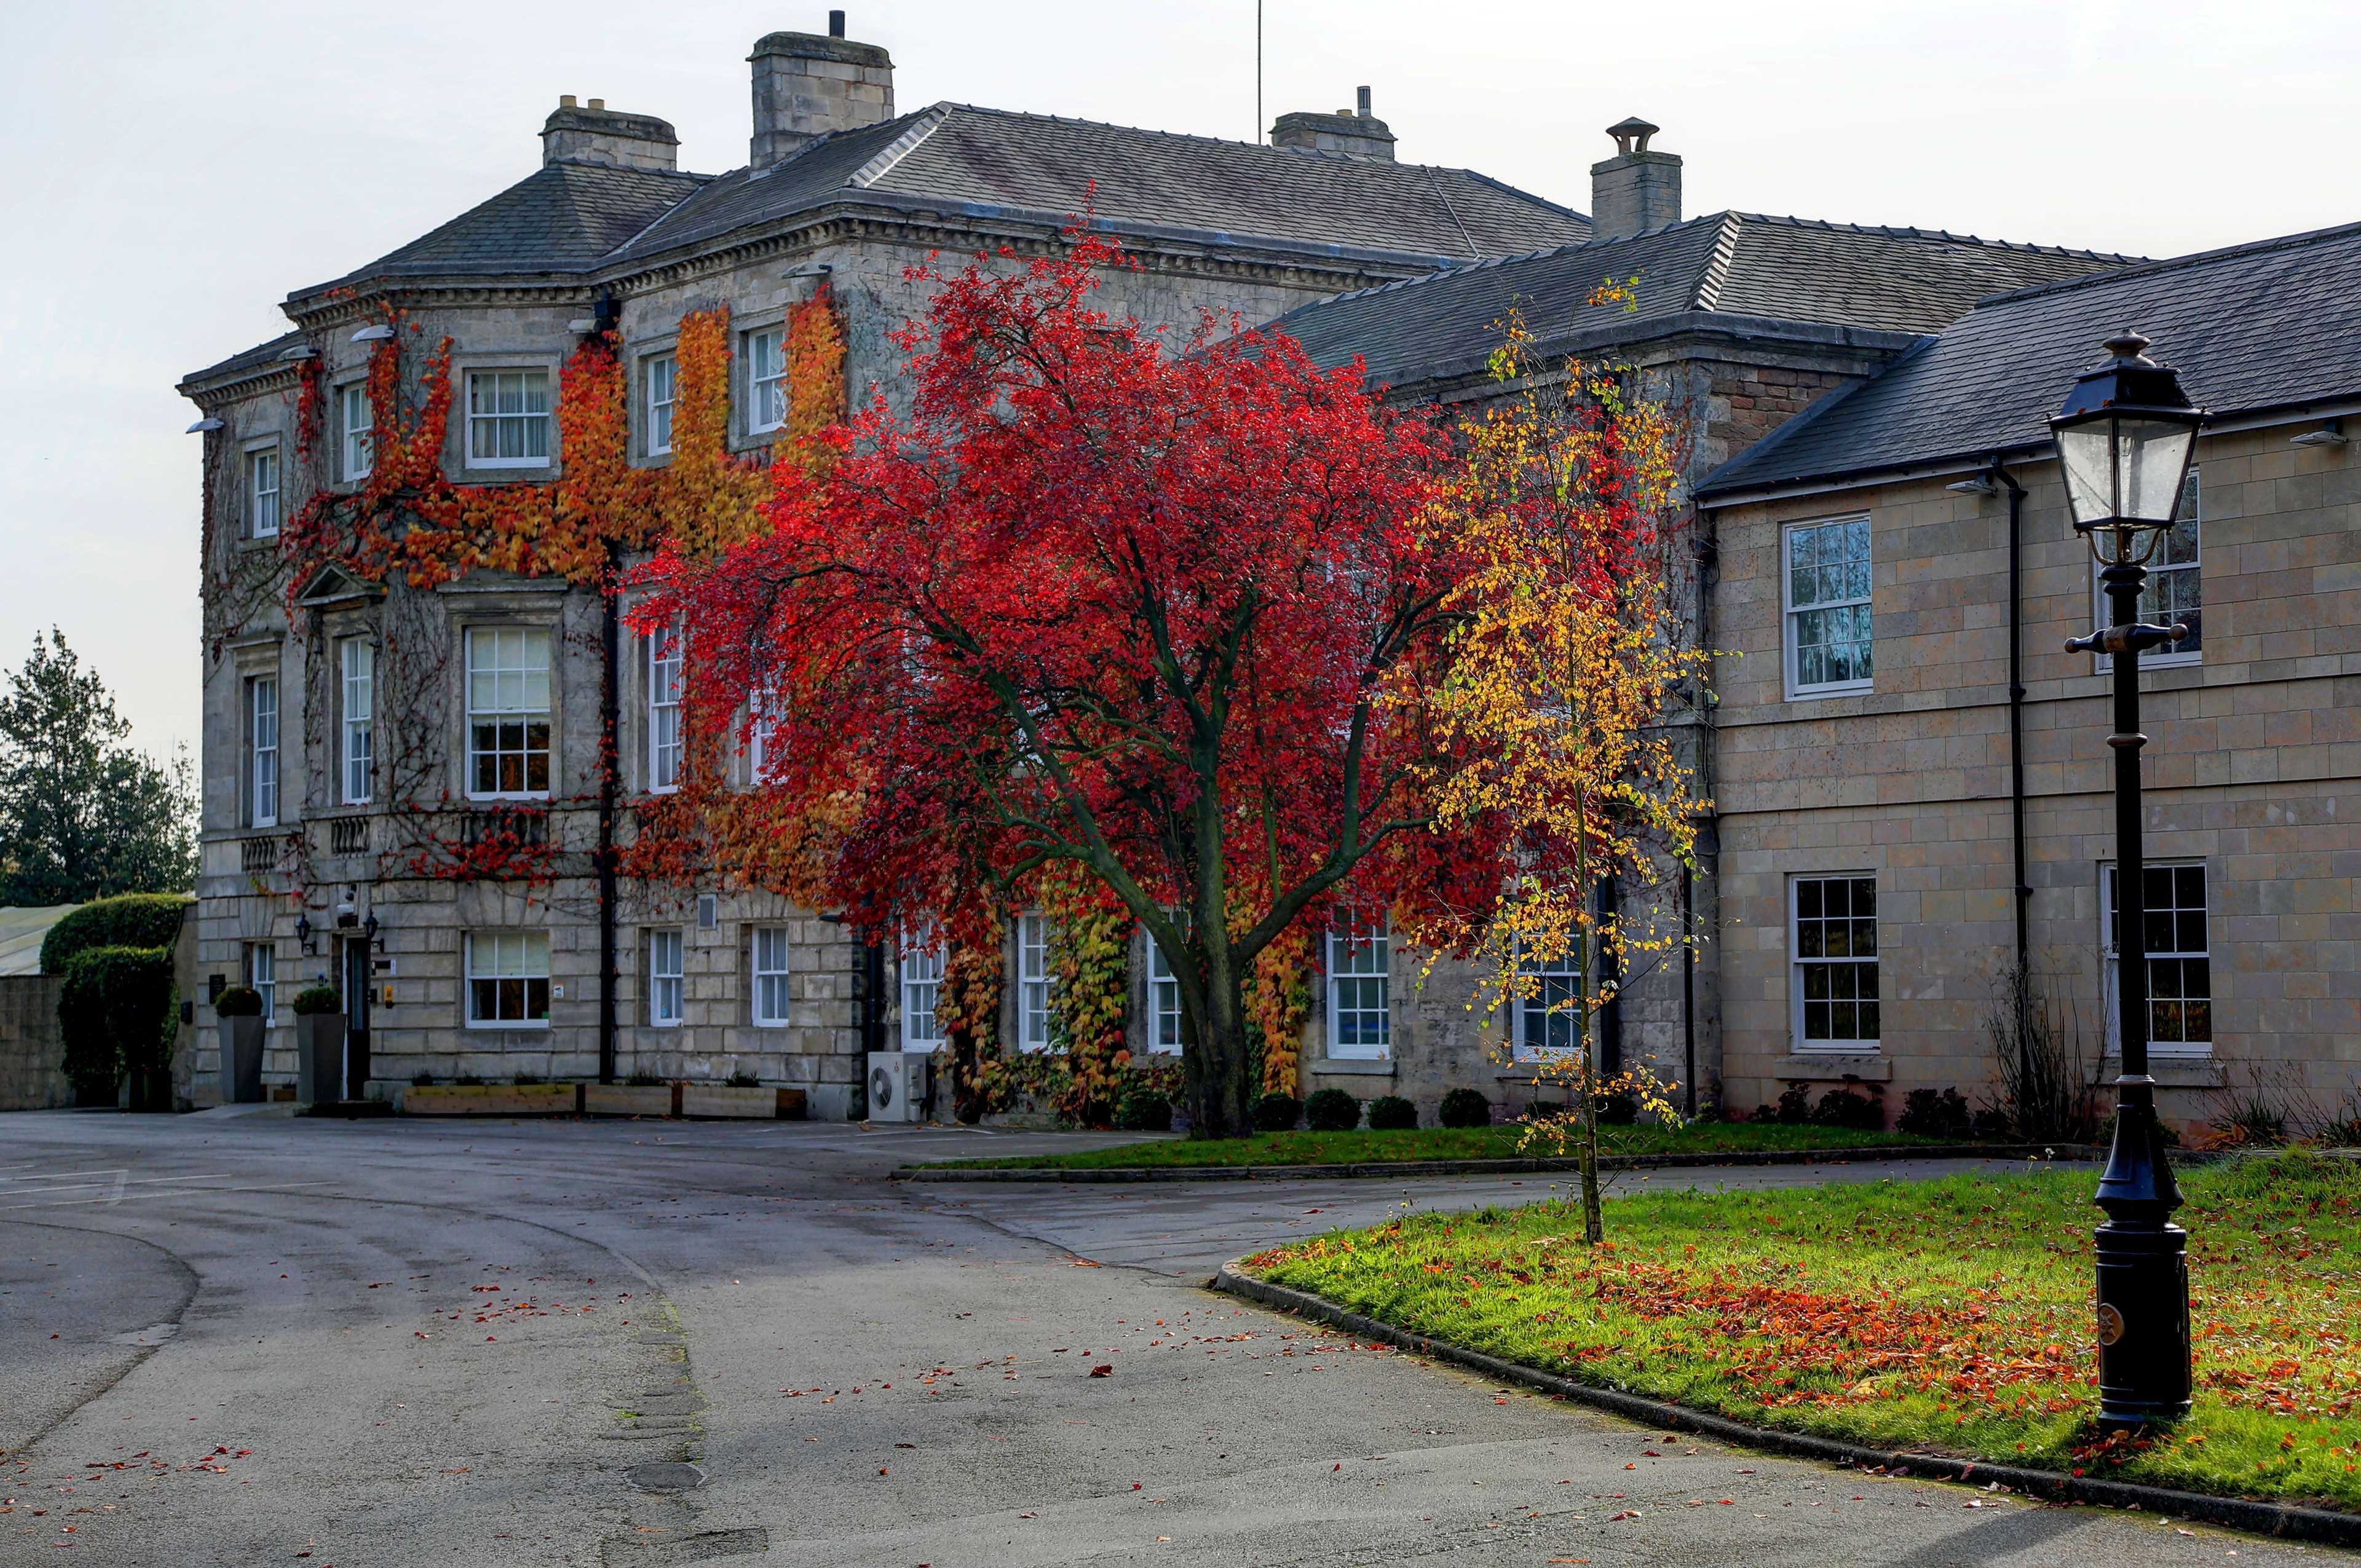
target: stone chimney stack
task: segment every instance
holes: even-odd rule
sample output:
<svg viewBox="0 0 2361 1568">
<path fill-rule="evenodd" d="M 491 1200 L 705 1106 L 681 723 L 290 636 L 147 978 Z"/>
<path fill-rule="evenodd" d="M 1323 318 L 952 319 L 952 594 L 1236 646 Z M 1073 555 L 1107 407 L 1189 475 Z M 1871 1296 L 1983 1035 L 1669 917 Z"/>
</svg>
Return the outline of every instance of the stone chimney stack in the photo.
<svg viewBox="0 0 2361 1568">
<path fill-rule="evenodd" d="M 782 31 L 762 37 L 749 58 L 752 70 L 752 133 L 750 161 L 757 170 L 776 165 L 820 136 L 879 123 L 895 117 L 891 56 L 884 48 L 847 40 L 843 11 L 831 10 L 828 37 Z"/>
<path fill-rule="evenodd" d="M 607 110 L 604 99 L 591 98 L 584 108 L 571 93 L 561 95 L 558 108 L 550 115 L 542 132 L 545 166 L 560 162 L 589 163 L 620 168 L 673 170 L 677 167 L 677 139 L 672 125 L 656 117 Z"/>
<path fill-rule="evenodd" d="M 1334 115 L 1298 111 L 1281 115 L 1274 124 L 1270 138 L 1273 146 L 1340 154 L 1365 160 L 1393 161 L 1395 140 L 1385 123 L 1371 115 L 1371 89 L 1364 85 L 1357 90 L 1357 111 L 1337 110 Z"/>
<path fill-rule="evenodd" d="M 1617 144 L 1617 155 L 1591 167 L 1593 243 L 1616 239 L 1680 222 L 1682 214 L 1681 182 L 1682 159 L 1675 154 L 1649 150 L 1648 141 L 1661 128 L 1634 116 L 1607 129 Z"/>
</svg>

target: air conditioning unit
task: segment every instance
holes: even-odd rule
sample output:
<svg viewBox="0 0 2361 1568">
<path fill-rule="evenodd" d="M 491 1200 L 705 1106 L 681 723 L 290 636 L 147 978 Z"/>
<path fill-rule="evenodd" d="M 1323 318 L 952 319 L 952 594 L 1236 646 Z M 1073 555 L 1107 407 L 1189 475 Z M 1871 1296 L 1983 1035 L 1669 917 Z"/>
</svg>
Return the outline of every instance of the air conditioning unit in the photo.
<svg viewBox="0 0 2361 1568">
<path fill-rule="evenodd" d="M 923 1122 L 932 1092 L 932 1056 L 924 1052 L 884 1051 L 868 1054 L 868 1119 L 873 1122 Z"/>
</svg>

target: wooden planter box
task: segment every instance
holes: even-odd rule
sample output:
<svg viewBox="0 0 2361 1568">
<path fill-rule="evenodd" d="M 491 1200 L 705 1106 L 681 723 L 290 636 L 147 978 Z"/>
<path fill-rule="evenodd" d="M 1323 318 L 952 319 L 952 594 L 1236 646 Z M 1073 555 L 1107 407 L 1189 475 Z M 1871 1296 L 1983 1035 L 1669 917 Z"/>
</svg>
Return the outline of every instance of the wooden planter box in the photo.
<svg viewBox="0 0 2361 1568">
<path fill-rule="evenodd" d="M 718 1085 L 680 1084 L 678 1114 L 692 1118 L 724 1119 L 804 1119 L 807 1095 L 801 1090 L 770 1087 L 738 1088 Z"/>
<path fill-rule="evenodd" d="M 639 1085 L 589 1083 L 583 1086 L 583 1111 L 591 1115 L 671 1117 L 680 1115 L 678 1086 L 670 1084 Z"/>
<path fill-rule="evenodd" d="M 411 1085 L 402 1091 L 401 1112 L 415 1115 L 522 1115 L 574 1114 L 580 1110 L 583 1086 L 569 1083 L 521 1085 Z"/>
</svg>

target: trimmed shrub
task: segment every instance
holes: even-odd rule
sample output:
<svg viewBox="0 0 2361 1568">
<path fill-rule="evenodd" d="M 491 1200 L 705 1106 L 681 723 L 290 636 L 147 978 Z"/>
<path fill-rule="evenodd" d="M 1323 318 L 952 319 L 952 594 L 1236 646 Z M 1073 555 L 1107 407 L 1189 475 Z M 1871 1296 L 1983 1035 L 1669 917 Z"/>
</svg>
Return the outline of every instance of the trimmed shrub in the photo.
<svg viewBox="0 0 2361 1568">
<path fill-rule="evenodd" d="M 263 999 L 258 991 L 243 986 L 231 986 L 226 988 L 214 999 L 214 1005 L 217 1016 L 224 1018 L 246 1016 L 258 1017 L 263 1014 Z"/>
<path fill-rule="evenodd" d="M 1835 1088 L 1826 1092 L 1812 1112 L 1811 1119 L 1814 1124 L 1860 1131 L 1883 1131 L 1883 1112 L 1882 1103 L 1844 1088 Z"/>
<path fill-rule="evenodd" d="M 333 1015 L 343 1011 L 342 1000 L 333 987 L 313 986 L 299 992 L 291 1001 L 291 1010 L 296 1016 Z"/>
<path fill-rule="evenodd" d="M 1799 1082 L 1790 1084 L 1781 1096 L 1770 1118 L 1781 1124 L 1798 1125 L 1810 1123 L 1813 1119 L 1807 1085 Z"/>
<path fill-rule="evenodd" d="M 758 1075 L 751 1071 L 738 1070 L 729 1075 L 727 1085 L 733 1088 L 758 1088 L 762 1085 Z"/>
<path fill-rule="evenodd" d="M 1917 1135 L 1963 1139 L 1970 1135 L 1972 1124 L 1970 1105 L 1955 1089 L 1934 1090 L 1923 1088 L 1910 1091 L 1895 1124 L 1898 1131 Z"/>
<path fill-rule="evenodd" d="M 67 960 L 58 1009 L 64 1048 L 61 1065 L 84 1105 L 112 1102 L 126 1075 L 132 1080 L 135 1109 L 147 1109 L 154 1094 L 154 1081 L 167 1065 L 177 1029 L 171 948 L 108 946 L 83 948 Z"/>
<path fill-rule="evenodd" d="M 2015 1125 L 2007 1113 L 1995 1107 L 1987 1106 L 1974 1110 L 1971 1124 L 1972 1136 L 1979 1141 L 1997 1143 L 2009 1142 L 2016 1137 Z"/>
<path fill-rule="evenodd" d="M 653 1087 L 664 1086 L 667 1080 L 654 1074 L 644 1071 L 633 1071 L 623 1080 L 628 1087 Z"/>
<path fill-rule="evenodd" d="M 1362 1111 L 1361 1102 L 1347 1091 L 1335 1088 L 1323 1088 L 1312 1094 L 1305 1102 L 1304 1113 L 1307 1128 L 1316 1132 L 1338 1132 L 1354 1130 L 1359 1125 Z"/>
<path fill-rule="evenodd" d="M 1418 1125 L 1417 1107 L 1410 1100 L 1397 1095 L 1386 1095 L 1370 1102 L 1367 1112 L 1367 1122 L 1371 1130 L 1411 1130 Z"/>
<path fill-rule="evenodd" d="M 177 939 L 183 916 L 193 902 L 184 894 L 137 894 L 91 901 L 58 921 L 44 936 L 39 962 L 43 973 L 65 974 L 68 962 L 79 952 L 101 947 L 170 948 Z"/>
<path fill-rule="evenodd" d="M 1260 1097 L 1253 1107 L 1253 1119 L 1257 1131 L 1272 1133 L 1292 1130 L 1300 1118 L 1302 1108 L 1301 1103 L 1291 1096 L 1272 1091 Z"/>
<path fill-rule="evenodd" d="M 1627 1091 L 1603 1096 L 1598 1102 L 1597 1114 L 1598 1123 L 1603 1125 L 1619 1126 L 1635 1126 L 1639 1118 L 1640 1103 L 1637 1096 Z"/>
<path fill-rule="evenodd" d="M 1491 1105 L 1481 1092 L 1472 1089 L 1461 1088 L 1448 1091 L 1440 1103 L 1438 1122 L 1444 1127 L 1473 1127 L 1488 1125 L 1491 1122 Z"/>
<path fill-rule="evenodd" d="M 411 1081 L 412 1086 L 423 1087 L 433 1086 L 435 1080 L 430 1070 L 420 1070 L 414 1074 Z"/>
<path fill-rule="evenodd" d="M 1117 1130 L 1167 1132 L 1171 1129 L 1173 1108 L 1169 1097 L 1154 1091 L 1136 1090 L 1121 1097 L 1114 1115 L 1114 1125 Z"/>
</svg>

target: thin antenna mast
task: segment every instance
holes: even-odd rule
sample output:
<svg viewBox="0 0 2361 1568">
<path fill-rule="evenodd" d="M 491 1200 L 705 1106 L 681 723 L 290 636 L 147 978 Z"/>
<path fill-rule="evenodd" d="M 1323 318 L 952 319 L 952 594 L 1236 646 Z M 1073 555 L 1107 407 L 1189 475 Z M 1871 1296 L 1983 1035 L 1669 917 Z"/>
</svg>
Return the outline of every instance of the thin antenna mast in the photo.
<svg viewBox="0 0 2361 1568">
<path fill-rule="evenodd" d="M 1254 139 L 1259 145 L 1264 136 L 1263 98 L 1263 9 L 1264 0 L 1256 0 L 1256 121 Z"/>
</svg>

